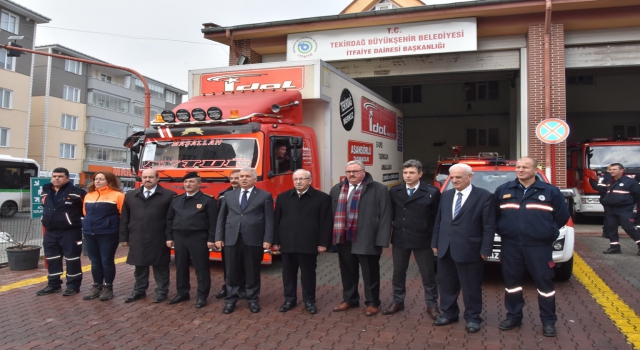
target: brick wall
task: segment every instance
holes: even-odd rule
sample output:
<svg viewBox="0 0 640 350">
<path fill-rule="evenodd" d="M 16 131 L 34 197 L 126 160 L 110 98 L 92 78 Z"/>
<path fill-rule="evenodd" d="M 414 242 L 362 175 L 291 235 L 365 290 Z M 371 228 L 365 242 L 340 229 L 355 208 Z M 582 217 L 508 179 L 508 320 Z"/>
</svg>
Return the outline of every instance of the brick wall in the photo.
<svg viewBox="0 0 640 350">
<path fill-rule="evenodd" d="M 251 49 L 251 39 L 247 39 L 243 40 L 234 40 L 234 43 L 239 53 L 249 58 L 249 64 L 259 63 L 263 62 L 262 61 L 262 55 Z M 233 49 L 230 49 L 229 60 L 229 65 L 232 66 L 237 64 L 237 58 Z"/>
<path fill-rule="evenodd" d="M 527 65 L 529 81 L 529 97 L 528 104 L 529 108 L 528 129 L 529 156 L 535 157 L 544 167 L 546 156 L 546 145 L 537 138 L 535 133 L 536 127 L 545 117 L 544 55 L 544 24 L 530 26 L 528 32 L 528 60 Z M 551 24 L 551 40 L 550 44 L 551 54 L 551 117 L 555 117 L 566 121 L 565 65 L 564 48 L 564 29 L 563 24 Z M 554 171 L 556 175 L 556 185 L 561 188 L 566 186 L 566 141 L 555 145 L 555 154 L 550 156 L 555 157 L 556 167 Z"/>
</svg>

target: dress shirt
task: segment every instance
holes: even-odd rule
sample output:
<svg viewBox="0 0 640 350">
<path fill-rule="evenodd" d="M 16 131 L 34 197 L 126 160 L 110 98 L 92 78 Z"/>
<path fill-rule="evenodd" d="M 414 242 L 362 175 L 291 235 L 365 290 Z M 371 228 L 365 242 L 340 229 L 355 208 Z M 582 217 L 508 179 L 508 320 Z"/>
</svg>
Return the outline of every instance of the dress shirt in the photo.
<svg viewBox="0 0 640 350">
<path fill-rule="evenodd" d="M 154 194 L 157 188 L 157 185 L 153 187 L 153 188 L 149 190 L 145 187 L 143 187 L 143 197 L 144 195 L 146 199 L 147 198 Z M 149 191 L 148 196 L 147 195 L 147 191 Z"/>
<path fill-rule="evenodd" d="M 255 186 L 252 187 L 246 190 L 247 191 L 246 196 L 247 194 L 247 201 L 249 200 L 251 193 Z M 242 197 L 245 190 L 246 189 L 239 188 L 240 190 L 239 203 L 243 202 L 242 201 Z"/>
<path fill-rule="evenodd" d="M 465 202 L 469 196 L 471 192 L 472 188 L 472 185 L 468 185 L 464 190 L 460 191 L 456 190 L 454 196 L 452 206 L 452 216 L 455 211 L 455 204 L 457 200 L 458 196 L 458 193 L 462 193 L 462 201 L 461 208 L 463 207 Z"/>
<path fill-rule="evenodd" d="M 420 183 L 418 182 L 414 188 L 413 186 L 414 191 L 413 193 L 414 195 L 419 187 Z M 406 191 L 409 196 L 411 196 L 412 195 L 409 190 L 411 189 L 407 184 L 406 186 Z"/>
</svg>

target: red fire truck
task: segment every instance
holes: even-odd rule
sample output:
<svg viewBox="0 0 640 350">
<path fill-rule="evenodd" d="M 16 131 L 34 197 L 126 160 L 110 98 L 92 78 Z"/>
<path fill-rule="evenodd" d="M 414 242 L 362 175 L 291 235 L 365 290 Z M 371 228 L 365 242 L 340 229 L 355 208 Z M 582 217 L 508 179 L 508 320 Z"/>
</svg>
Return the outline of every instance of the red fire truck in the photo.
<svg viewBox="0 0 640 350">
<path fill-rule="evenodd" d="M 182 178 L 187 172 L 197 171 L 202 178 L 202 191 L 216 197 L 220 192 L 229 187 L 229 177 L 231 170 L 249 167 L 256 169 L 258 179 L 255 186 L 268 191 L 274 196 L 293 187 L 292 170 L 305 169 L 311 172 L 314 187 L 326 192 L 344 177 L 344 165 L 351 160 L 362 160 L 375 180 L 390 186 L 398 184 L 401 178 L 403 153 L 401 112 L 379 96 L 322 61 L 281 62 L 190 71 L 190 100 L 153 118 L 149 127 L 144 131 L 132 135 L 125 144 L 132 152 L 132 165 L 135 174 L 151 167 L 159 172 L 161 185 L 183 193 Z M 275 151 L 285 145 L 288 152 L 284 160 L 276 157 Z M 271 264 L 271 251 L 265 251 L 263 264 Z M 211 251 L 210 260 L 220 260 L 220 252 Z"/>
<path fill-rule="evenodd" d="M 604 214 L 597 190 L 597 184 L 602 181 L 608 165 L 612 163 L 620 163 L 624 166 L 625 175 L 637 180 L 640 173 L 640 137 L 621 139 L 593 138 L 582 143 L 570 144 L 567 148 L 567 176 L 566 180 L 567 186 L 573 190 L 575 195 L 569 206 L 573 219 L 580 219 L 581 215 L 591 216 Z"/>
<path fill-rule="evenodd" d="M 480 153 L 476 156 L 459 155 L 462 149 L 462 146 L 452 146 L 450 149 L 454 156 L 449 158 L 439 158 L 435 171 L 433 185 L 439 189 L 442 187 L 449 174 L 449 168 L 453 165 L 459 163 L 468 164 L 471 166 L 501 166 L 506 165 L 505 159 L 496 152 L 484 152 Z"/>
</svg>

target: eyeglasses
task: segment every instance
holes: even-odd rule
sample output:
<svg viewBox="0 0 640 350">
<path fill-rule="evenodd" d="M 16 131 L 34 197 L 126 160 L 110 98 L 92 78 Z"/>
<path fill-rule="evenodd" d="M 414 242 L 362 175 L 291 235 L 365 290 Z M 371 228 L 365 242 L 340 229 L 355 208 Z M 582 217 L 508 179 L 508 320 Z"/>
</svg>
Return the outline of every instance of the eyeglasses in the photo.
<svg viewBox="0 0 640 350">
<path fill-rule="evenodd" d="M 345 171 L 346 174 L 356 174 L 362 171 L 363 170 L 355 170 L 351 171 Z"/>
<path fill-rule="evenodd" d="M 309 180 L 311 178 L 294 178 L 293 181 L 296 182 L 305 180 Z"/>
</svg>

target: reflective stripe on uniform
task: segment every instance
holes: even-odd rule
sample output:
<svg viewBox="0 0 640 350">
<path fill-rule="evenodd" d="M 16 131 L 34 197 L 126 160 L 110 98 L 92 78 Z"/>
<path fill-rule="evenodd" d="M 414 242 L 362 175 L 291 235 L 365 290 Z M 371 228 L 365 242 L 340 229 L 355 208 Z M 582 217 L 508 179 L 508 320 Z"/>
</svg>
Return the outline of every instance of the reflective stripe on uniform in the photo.
<svg viewBox="0 0 640 350">
<path fill-rule="evenodd" d="M 71 258 L 66 258 L 67 261 L 77 260 L 81 258 L 78 256 L 79 257 Z"/>
<path fill-rule="evenodd" d="M 520 292 L 522 291 L 522 287 L 518 287 L 511 289 L 505 288 L 506 292 L 509 293 L 513 293 Z"/>
<path fill-rule="evenodd" d="M 520 205 L 516 203 L 504 203 L 506 204 L 501 204 L 500 207 L 502 209 L 519 209 L 520 207 Z"/>
<path fill-rule="evenodd" d="M 67 274 L 67 277 L 73 277 L 82 275 L 82 271 L 81 273 L 75 274 L 73 275 Z"/>
<path fill-rule="evenodd" d="M 613 190 L 610 192 L 614 193 L 623 194 L 627 194 L 631 193 L 629 191 L 619 190 Z"/>
<path fill-rule="evenodd" d="M 57 273 L 49 274 L 49 276 L 55 276 L 62 275 L 63 272 L 61 272 Z"/>
<path fill-rule="evenodd" d="M 61 256 L 55 256 L 53 257 L 46 257 L 47 260 L 58 259 L 56 258 L 61 258 Z"/>
<path fill-rule="evenodd" d="M 552 291 L 548 293 L 544 293 L 539 290 L 536 291 L 542 296 L 545 297 L 551 297 L 555 295 L 555 291 Z"/>
<path fill-rule="evenodd" d="M 543 210 L 553 212 L 553 207 L 549 205 L 537 204 L 529 203 L 531 204 L 526 204 L 526 209 L 541 210 Z"/>
</svg>

